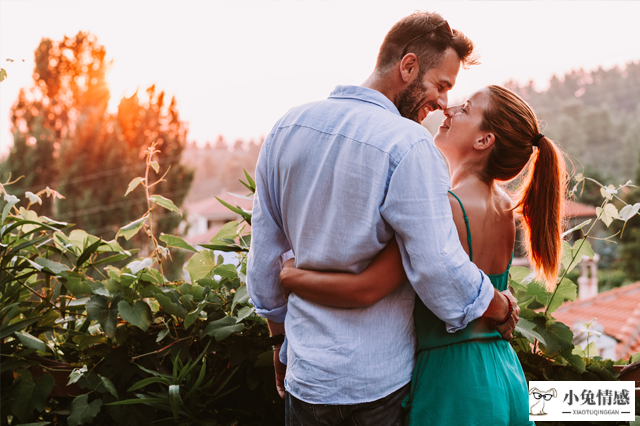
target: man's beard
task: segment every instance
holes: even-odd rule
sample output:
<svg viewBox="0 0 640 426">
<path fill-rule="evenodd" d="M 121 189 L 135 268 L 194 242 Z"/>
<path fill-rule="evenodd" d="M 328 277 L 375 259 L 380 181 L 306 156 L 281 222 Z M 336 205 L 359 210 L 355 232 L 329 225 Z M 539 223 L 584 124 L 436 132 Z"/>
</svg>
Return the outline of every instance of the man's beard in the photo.
<svg viewBox="0 0 640 426">
<path fill-rule="evenodd" d="M 422 76 L 419 74 L 415 81 L 399 93 L 397 103 L 396 105 L 401 116 L 407 118 L 420 124 L 419 119 L 419 107 L 424 95 L 427 91 L 427 89 L 422 82 Z M 432 101 L 427 104 L 434 110 L 438 109 L 437 104 Z"/>
</svg>

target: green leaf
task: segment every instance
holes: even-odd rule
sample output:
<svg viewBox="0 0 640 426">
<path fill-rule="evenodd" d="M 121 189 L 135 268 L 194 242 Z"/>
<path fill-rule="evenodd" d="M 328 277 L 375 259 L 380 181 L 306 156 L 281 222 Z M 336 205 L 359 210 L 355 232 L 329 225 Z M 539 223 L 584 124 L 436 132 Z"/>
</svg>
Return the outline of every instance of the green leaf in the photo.
<svg viewBox="0 0 640 426">
<path fill-rule="evenodd" d="M 106 297 L 99 295 L 93 295 L 86 305 L 87 315 L 89 320 L 97 320 L 107 336 L 108 336 L 114 339 L 117 325 L 118 311 L 118 304 L 122 298 L 122 293 L 119 292 L 110 300 Z"/>
<path fill-rule="evenodd" d="M 18 203 L 20 200 L 16 197 L 14 198 L 10 198 L 6 205 L 5 205 L 3 209 L 0 224 L 0 228 L 4 223 L 6 218 L 9 213 L 14 205 Z M 7 201 L 6 197 L 4 201 Z M 0 69 L 0 70 L 4 71 L 5 70 Z M 5 71 L 5 76 L 6 76 L 6 72 Z M 0 74 L 1 76 L 1 71 Z"/>
<path fill-rule="evenodd" d="M 149 163 L 156 173 L 159 173 L 159 163 L 156 161 L 152 161 Z"/>
<path fill-rule="evenodd" d="M 512 267 L 509 272 L 510 278 L 510 285 L 514 287 L 515 290 L 526 290 L 527 285 L 535 278 L 535 274 L 527 268 L 523 267 Z"/>
<path fill-rule="evenodd" d="M 44 270 L 56 275 L 69 270 L 70 268 L 64 264 L 58 263 L 42 257 L 38 257 L 33 261 L 44 268 Z"/>
<path fill-rule="evenodd" d="M 168 247 L 174 247 L 189 250 L 197 253 L 197 250 L 181 238 L 172 235 L 162 234 L 159 239 L 167 244 Z"/>
<path fill-rule="evenodd" d="M 238 272 L 236 266 L 232 264 L 224 264 L 214 269 L 214 275 L 218 275 L 224 278 L 230 279 L 231 280 L 238 277 Z"/>
<path fill-rule="evenodd" d="M 51 422 L 44 421 L 44 422 L 23 423 L 21 423 L 15 426 L 43 426 L 51 424 Z"/>
<path fill-rule="evenodd" d="M 231 311 L 232 312 L 237 304 L 244 304 L 248 303 L 250 297 L 249 296 L 246 285 L 241 285 L 236 291 L 234 295 Z"/>
<path fill-rule="evenodd" d="M 255 307 L 251 306 L 246 306 L 244 307 L 238 311 L 237 316 L 238 314 L 238 322 L 249 316 L 255 312 Z"/>
<path fill-rule="evenodd" d="M 203 335 L 213 336 L 217 342 L 224 340 L 226 338 L 233 333 L 241 331 L 244 329 L 244 324 L 241 323 L 237 324 L 237 318 L 232 316 L 227 316 L 223 318 L 209 323 L 203 331 Z"/>
<path fill-rule="evenodd" d="M 179 318 L 184 319 L 187 313 L 183 306 L 178 302 L 172 301 L 169 297 L 164 294 L 156 294 L 155 296 L 161 307 L 167 314 L 173 315 Z"/>
<path fill-rule="evenodd" d="M 144 178 L 140 177 L 136 177 L 129 183 L 125 196 L 126 196 L 137 187 L 140 183 L 144 181 Z"/>
<path fill-rule="evenodd" d="M 540 339 L 540 344 L 544 346 L 549 356 L 553 356 L 567 349 L 571 349 L 573 346 L 573 334 L 568 326 L 560 322 L 552 321 L 543 322 L 545 318 L 536 318 L 536 329 L 543 339 Z"/>
<path fill-rule="evenodd" d="M 16 332 L 16 335 L 24 346 L 44 352 L 46 351 L 47 347 L 45 343 L 32 335 L 26 332 Z"/>
<path fill-rule="evenodd" d="M 582 228 L 591 223 L 591 221 L 593 220 L 589 219 L 580 224 L 568 230 L 561 234 L 562 239 L 563 238 L 568 235 Z"/>
<path fill-rule="evenodd" d="M 563 240 L 562 247 L 562 263 L 568 273 L 582 261 L 582 256 L 586 256 L 593 259 L 594 254 L 593 250 L 589 242 L 583 239 L 575 241 L 573 247 L 567 242 Z"/>
<path fill-rule="evenodd" d="M 607 203 L 604 208 L 596 207 L 596 215 L 600 217 L 603 222 L 607 227 L 611 224 L 614 219 L 619 218 L 618 211 L 614 205 L 610 203 Z"/>
<path fill-rule="evenodd" d="M 127 388 L 127 392 L 131 392 L 135 390 L 137 390 L 146 386 L 153 383 L 161 383 L 166 385 L 170 385 L 171 381 L 168 379 L 164 377 L 150 377 L 142 380 L 141 380 L 133 385 L 128 389 Z"/>
<path fill-rule="evenodd" d="M 571 365 L 579 372 L 582 373 L 584 372 L 586 367 L 583 357 L 579 354 L 575 353 L 575 347 L 573 350 L 569 349 L 562 351 L 560 355 Z"/>
<path fill-rule="evenodd" d="M 88 369 L 87 365 L 85 365 L 81 368 L 77 368 L 72 371 L 69 376 L 69 380 L 67 384 L 67 386 L 77 382 L 85 375 L 88 371 Z"/>
<path fill-rule="evenodd" d="M 170 211 L 178 212 L 182 217 L 182 213 L 180 209 L 170 200 L 160 195 L 154 195 L 150 197 L 151 200 L 161 206 Z"/>
<path fill-rule="evenodd" d="M 143 404 L 164 403 L 168 403 L 168 398 L 142 398 L 138 399 L 133 399 L 118 401 L 112 403 L 104 404 L 109 406 L 116 405 L 124 405 Z"/>
<path fill-rule="evenodd" d="M 169 400 L 172 410 L 175 419 L 177 420 L 179 412 L 179 408 L 182 401 L 180 395 L 180 385 L 169 385 Z"/>
<path fill-rule="evenodd" d="M 74 342 L 81 348 L 79 349 L 83 351 L 89 348 L 90 345 L 101 344 L 107 342 L 107 337 L 101 334 L 97 334 L 95 335 L 77 335 L 72 338 L 73 342 Z"/>
<path fill-rule="evenodd" d="M 94 290 L 88 282 L 85 274 L 71 271 L 69 271 L 61 276 L 60 280 L 70 293 L 75 297 L 88 296 L 94 294 Z"/>
<path fill-rule="evenodd" d="M 99 240 L 94 243 L 90 245 L 82 252 L 81 256 L 78 257 L 76 264 L 77 267 L 81 267 L 90 257 L 91 255 L 97 251 L 99 247 L 103 244 L 103 240 Z"/>
<path fill-rule="evenodd" d="M 217 197 L 215 197 L 218 201 L 230 210 L 238 214 L 250 225 L 251 225 L 252 213 L 248 211 L 246 211 L 240 207 L 238 206 L 235 207 Z"/>
<path fill-rule="evenodd" d="M 203 301 L 198 304 L 196 309 L 188 314 L 185 319 L 184 322 L 184 328 L 187 329 L 191 327 L 191 325 L 193 325 L 200 315 L 200 313 L 204 307 L 207 301 Z"/>
<path fill-rule="evenodd" d="M 119 315 L 122 319 L 146 332 L 151 324 L 152 318 L 151 310 L 148 304 L 141 300 L 137 300 L 132 308 L 127 301 L 120 301 L 117 306 L 118 306 Z"/>
<path fill-rule="evenodd" d="M 577 293 L 577 287 L 570 279 L 564 278 L 559 285 L 554 295 L 549 304 L 548 309 L 547 308 L 548 313 L 552 313 L 560 307 L 564 302 L 566 300 L 574 301 L 576 297 Z"/>
<path fill-rule="evenodd" d="M 159 332 L 158 335 L 156 339 L 156 343 L 158 343 L 164 339 L 167 335 L 169 333 L 169 329 L 164 329 Z"/>
<path fill-rule="evenodd" d="M 246 170 L 247 169 L 243 169 L 244 174 L 246 179 L 247 179 L 248 187 L 251 191 L 255 193 L 256 185 L 256 184 L 254 180 Z"/>
<path fill-rule="evenodd" d="M 99 376 L 106 389 L 111 393 L 114 397 L 119 398 L 117 391 L 114 385 L 110 379 L 106 377 L 102 376 Z"/>
<path fill-rule="evenodd" d="M 545 305 L 546 306 L 548 302 L 551 295 L 544 284 L 537 281 L 532 281 L 527 287 L 527 294 L 530 296 L 535 296 L 537 301 Z"/>
<path fill-rule="evenodd" d="M 625 222 L 635 215 L 640 211 L 640 203 L 637 203 L 633 205 L 627 205 L 622 208 L 619 213 L 619 219 L 625 221 Z"/>
<path fill-rule="evenodd" d="M 185 268 L 190 275 L 192 282 L 197 282 L 199 279 L 207 277 L 211 271 L 215 269 L 216 265 L 214 253 L 210 251 L 204 250 L 192 256 Z"/>
<path fill-rule="evenodd" d="M 128 224 L 121 228 L 116 235 L 116 237 L 123 236 L 127 240 L 131 239 L 135 235 L 137 234 L 149 217 L 148 213 L 142 217 Z"/>
<path fill-rule="evenodd" d="M 239 223 L 236 221 L 230 221 L 222 226 L 222 227 L 210 241 L 212 243 L 222 243 L 224 246 L 229 244 L 222 240 L 235 240 L 238 236 L 238 227 Z"/>
<path fill-rule="evenodd" d="M 536 324 L 524 318 L 520 318 L 515 328 L 515 330 L 522 334 L 526 338 L 533 344 L 535 340 L 542 341 L 545 339 L 535 330 Z"/>
<path fill-rule="evenodd" d="M 43 316 L 38 316 L 36 317 L 28 318 L 9 325 L 4 325 L 0 326 L 0 340 L 4 339 L 10 335 L 25 328 L 43 318 Z"/>
<path fill-rule="evenodd" d="M 102 402 L 99 398 L 88 404 L 88 394 L 77 396 L 72 402 L 70 408 L 70 414 L 67 420 L 68 426 L 78 426 L 83 424 L 92 422 L 93 420 L 101 410 Z"/>
<path fill-rule="evenodd" d="M 37 383 L 34 382 L 30 371 L 25 369 L 20 369 L 15 372 L 21 378 L 13 392 L 14 400 L 12 408 L 13 413 L 19 418 L 21 422 L 26 422 L 35 408 L 40 413 L 45 409 L 48 395 L 49 395 L 55 383 L 54 378 L 48 374 L 44 374 Z"/>
</svg>

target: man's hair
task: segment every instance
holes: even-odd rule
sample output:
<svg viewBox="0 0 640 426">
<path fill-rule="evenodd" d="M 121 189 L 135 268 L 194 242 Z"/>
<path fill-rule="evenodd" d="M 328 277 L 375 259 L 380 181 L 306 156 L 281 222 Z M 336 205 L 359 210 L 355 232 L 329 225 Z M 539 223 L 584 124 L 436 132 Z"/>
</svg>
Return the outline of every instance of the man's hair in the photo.
<svg viewBox="0 0 640 426">
<path fill-rule="evenodd" d="M 376 64 L 376 70 L 383 74 L 389 71 L 402 57 L 403 53 L 415 53 L 418 59 L 421 75 L 428 69 L 438 67 L 442 60 L 444 52 L 450 47 L 455 50 L 464 68 L 479 64 L 478 57 L 474 50 L 473 42 L 459 31 L 453 30 L 453 37 L 445 24 L 434 30 L 435 27 L 445 21 L 438 13 L 417 11 L 412 14 L 398 21 L 388 32 L 380 48 Z"/>
</svg>

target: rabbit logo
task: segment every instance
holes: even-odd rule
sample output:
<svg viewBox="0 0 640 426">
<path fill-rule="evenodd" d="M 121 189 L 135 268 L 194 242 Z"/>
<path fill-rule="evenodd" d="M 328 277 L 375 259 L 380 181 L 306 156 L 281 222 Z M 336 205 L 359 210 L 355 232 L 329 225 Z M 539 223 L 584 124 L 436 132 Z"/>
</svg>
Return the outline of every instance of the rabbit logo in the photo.
<svg viewBox="0 0 640 426">
<path fill-rule="evenodd" d="M 530 408 L 529 415 L 548 415 L 544 411 L 545 401 L 549 401 L 553 398 L 557 397 L 557 392 L 555 388 L 545 391 L 541 391 L 536 388 L 530 389 L 529 395 L 533 395 L 533 396 L 536 401 Z"/>
</svg>

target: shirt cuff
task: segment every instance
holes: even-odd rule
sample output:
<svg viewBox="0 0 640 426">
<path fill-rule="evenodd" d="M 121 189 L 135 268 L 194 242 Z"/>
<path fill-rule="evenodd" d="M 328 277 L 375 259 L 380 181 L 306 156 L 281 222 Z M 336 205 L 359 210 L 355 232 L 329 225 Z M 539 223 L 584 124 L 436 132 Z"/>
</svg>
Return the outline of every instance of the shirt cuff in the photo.
<svg viewBox="0 0 640 426">
<path fill-rule="evenodd" d="M 461 320 L 461 324 L 457 326 L 446 323 L 446 329 L 450 334 L 465 328 L 468 324 L 470 322 L 482 316 L 489 306 L 494 296 L 494 288 L 486 274 L 481 271 L 482 279 L 481 286 L 478 297 L 470 304 L 465 308 L 463 317 Z"/>
<path fill-rule="evenodd" d="M 282 254 L 281 255 L 282 263 L 284 263 L 290 259 L 295 258 L 295 256 L 292 250 L 290 250 Z"/>
<path fill-rule="evenodd" d="M 284 323 L 287 311 L 287 305 L 285 305 L 271 310 L 259 308 L 256 305 L 256 314 L 264 318 L 272 321 L 278 323 Z M 249 302 L 255 306 L 255 303 L 249 298 Z"/>
</svg>

